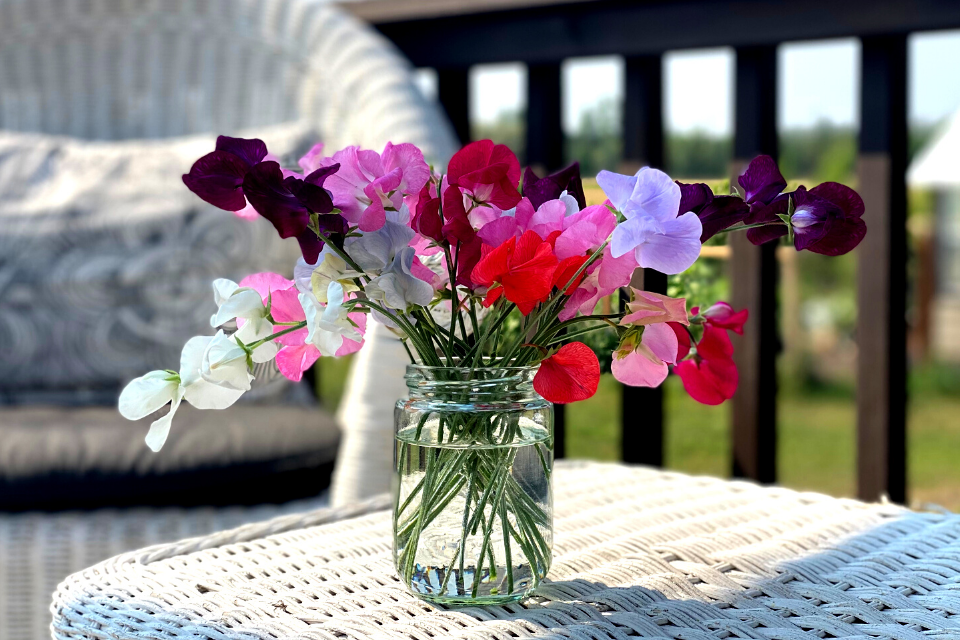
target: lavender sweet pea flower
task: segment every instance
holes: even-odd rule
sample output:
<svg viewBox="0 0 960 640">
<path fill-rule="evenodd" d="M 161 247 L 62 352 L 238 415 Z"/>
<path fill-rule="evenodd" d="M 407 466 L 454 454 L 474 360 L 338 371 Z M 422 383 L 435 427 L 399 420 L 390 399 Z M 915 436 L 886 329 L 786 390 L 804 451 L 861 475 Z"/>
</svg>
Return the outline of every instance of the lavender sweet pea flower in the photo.
<svg viewBox="0 0 960 640">
<path fill-rule="evenodd" d="M 743 220 L 750 210 L 748 206 L 741 198 L 734 196 L 715 196 L 712 191 L 707 185 L 702 183 L 688 184 L 677 182 L 681 192 L 681 200 L 678 213 L 692 211 L 697 214 L 702 226 L 701 243 L 705 242 L 719 232 Z"/>
<path fill-rule="evenodd" d="M 248 205 L 242 189 L 243 181 L 248 171 L 263 160 L 267 155 L 267 148 L 260 139 L 244 139 L 219 136 L 214 151 L 198 159 L 193 165 L 189 173 L 182 176 L 183 183 L 194 193 L 209 204 L 225 210 L 236 212 L 242 210 Z"/>
<path fill-rule="evenodd" d="M 861 217 L 864 212 L 864 203 L 855 191 L 839 183 L 826 182 L 808 191 L 802 186 L 793 194 L 794 202 L 794 212 L 791 218 L 794 231 L 795 248 L 799 251 L 806 249 L 823 255 L 834 256 L 845 254 L 857 246 L 866 234 L 866 226 Z"/>
<path fill-rule="evenodd" d="M 327 234 L 341 234 L 346 232 L 346 223 L 340 215 L 329 214 L 334 209 L 330 193 L 323 186 L 324 180 L 340 167 L 336 164 L 320 168 L 302 179 L 292 175 L 285 176 L 277 162 L 267 161 L 255 165 L 246 175 L 243 182 L 243 191 L 258 212 L 272 223 L 282 238 L 297 237 L 304 259 L 309 263 L 315 263 L 324 244 L 309 227 L 311 213 L 324 214 L 318 217 L 319 227 Z"/>
<path fill-rule="evenodd" d="M 662 171 L 644 167 L 633 177 L 602 171 L 597 177 L 597 182 L 614 205 L 627 219 L 614 230 L 611 243 L 612 257 L 618 258 L 632 251 L 639 266 L 654 269 L 667 274 L 678 274 L 690 267 L 700 255 L 702 224 L 694 212 L 686 212 L 678 216 L 681 199 L 681 188 Z"/>
<path fill-rule="evenodd" d="M 538 178 L 531 168 L 527 167 L 524 174 L 522 195 L 528 198 L 535 209 L 539 209 L 542 204 L 548 201 L 560 199 L 562 193 L 567 192 L 576 202 L 579 210 L 586 208 L 586 203 L 580 173 L 579 163 L 575 162 L 569 166 L 544 178 Z"/>
<path fill-rule="evenodd" d="M 780 172 L 774 159 L 768 155 L 760 155 L 753 159 L 738 180 L 744 191 L 744 199 L 747 204 L 770 204 L 786 187 L 787 183 Z"/>
</svg>

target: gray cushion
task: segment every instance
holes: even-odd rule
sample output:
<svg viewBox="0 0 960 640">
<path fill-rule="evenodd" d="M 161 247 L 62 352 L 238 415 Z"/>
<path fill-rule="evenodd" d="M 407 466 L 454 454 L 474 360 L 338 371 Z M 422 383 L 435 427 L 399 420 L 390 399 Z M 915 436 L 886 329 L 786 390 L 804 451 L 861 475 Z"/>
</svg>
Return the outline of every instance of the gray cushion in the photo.
<svg viewBox="0 0 960 640">
<path fill-rule="evenodd" d="M 6 408 L 0 411 L 0 510 L 55 509 L 139 505 L 212 505 L 274 503 L 318 494 L 328 485 L 340 433 L 332 417 L 317 407 L 240 405 L 224 411 L 198 411 L 185 404 L 178 410 L 169 439 L 160 453 L 153 453 L 142 442 L 150 420 L 133 423 L 121 418 L 113 407 L 59 408 Z"/>
</svg>

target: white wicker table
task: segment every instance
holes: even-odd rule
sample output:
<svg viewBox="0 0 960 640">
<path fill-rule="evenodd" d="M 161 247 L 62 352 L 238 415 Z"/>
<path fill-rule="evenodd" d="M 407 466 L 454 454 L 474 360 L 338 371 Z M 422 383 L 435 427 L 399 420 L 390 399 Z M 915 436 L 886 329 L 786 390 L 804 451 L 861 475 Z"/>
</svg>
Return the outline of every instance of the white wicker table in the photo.
<svg viewBox="0 0 960 640">
<path fill-rule="evenodd" d="M 544 638 L 628 638 L 813 640 L 819 638 L 922 640 L 960 638 L 960 516 L 916 513 L 890 505 L 872 505 L 786 490 L 611 464 L 565 462 L 555 473 L 556 533 L 555 558 L 547 583 L 525 604 L 485 608 L 444 609 L 419 601 L 404 591 L 392 570 L 389 501 L 384 496 L 345 510 L 323 510 L 125 554 L 67 578 L 54 596 L 52 635 L 64 639 L 179 639 L 204 640 L 317 639 Z"/>
</svg>

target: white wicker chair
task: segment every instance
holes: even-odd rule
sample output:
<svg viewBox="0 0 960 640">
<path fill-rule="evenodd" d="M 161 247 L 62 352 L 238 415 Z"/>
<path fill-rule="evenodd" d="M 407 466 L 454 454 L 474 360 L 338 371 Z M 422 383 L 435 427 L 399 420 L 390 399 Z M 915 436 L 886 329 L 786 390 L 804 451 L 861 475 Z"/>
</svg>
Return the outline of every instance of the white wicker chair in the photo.
<svg viewBox="0 0 960 640">
<path fill-rule="evenodd" d="M 117 383 L 149 368 L 170 367 L 185 337 L 208 329 L 209 279 L 289 264 L 289 245 L 274 241 L 270 225 L 246 223 L 202 204 L 178 183 L 190 160 L 211 149 L 215 133 L 256 135 L 269 130 L 291 154 L 312 134 L 334 149 L 350 143 L 377 149 L 389 140 L 417 142 L 429 158 L 443 162 L 454 151 L 454 137 L 445 119 L 418 93 L 408 65 L 381 36 L 335 8 L 314 0 L 0 0 L 0 300 L 0 403 L 75 396 L 80 388 L 115 393 Z M 0 514 L 0 639 L 39 640 L 48 636 L 50 594 L 62 578 L 101 559 L 144 545 L 208 532 L 280 513 L 278 506 L 249 509 L 146 509 L 48 514 Z M 167 281 L 179 287 L 147 286 L 165 264 Z"/>
</svg>

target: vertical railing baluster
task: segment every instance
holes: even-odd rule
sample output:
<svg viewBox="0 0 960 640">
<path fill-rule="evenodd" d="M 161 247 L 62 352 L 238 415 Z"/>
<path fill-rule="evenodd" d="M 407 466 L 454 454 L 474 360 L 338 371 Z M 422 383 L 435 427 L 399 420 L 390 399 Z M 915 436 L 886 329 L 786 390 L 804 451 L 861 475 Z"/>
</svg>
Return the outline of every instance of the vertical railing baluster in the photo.
<svg viewBox="0 0 960 640">
<path fill-rule="evenodd" d="M 749 308 L 750 318 L 745 336 L 734 336 L 735 358 L 739 372 L 739 387 L 733 399 L 732 416 L 733 458 L 732 475 L 769 483 L 776 481 L 776 357 L 779 346 L 777 334 L 776 303 L 777 275 L 776 242 L 756 248 L 748 242 L 744 234 L 731 234 L 731 301 L 734 308 Z M 736 57 L 734 179 L 755 155 L 768 154 L 776 158 L 778 151 L 776 122 L 777 68 L 777 46 L 737 48 Z"/>
<path fill-rule="evenodd" d="M 858 347 L 857 405 L 858 417 L 858 496 L 873 501 L 885 494 L 894 502 L 906 501 L 906 389 L 907 371 L 906 348 L 906 186 L 907 130 L 906 35 L 863 38 L 862 49 L 862 77 L 859 188 L 865 204 L 865 220 L 870 228 L 859 248 L 857 341 Z"/>
<path fill-rule="evenodd" d="M 561 67 L 558 63 L 532 64 L 528 66 L 526 128 L 526 163 L 540 172 L 550 171 L 560 168 L 563 162 L 563 135 L 561 113 Z M 554 455 L 558 458 L 566 457 L 565 435 L 566 415 L 565 406 L 557 404 L 554 408 Z"/>
<path fill-rule="evenodd" d="M 461 144 L 469 143 L 471 139 L 469 112 L 469 68 L 437 68 L 437 84 L 438 100 L 443 107 Z"/>
<path fill-rule="evenodd" d="M 660 55 L 627 57 L 625 63 L 625 103 L 623 115 L 624 156 L 621 171 L 632 174 L 642 166 L 664 167 L 664 140 L 662 110 L 662 61 Z M 621 385 L 621 455 L 624 462 L 662 466 L 664 453 L 663 408 L 663 388 L 644 388 Z M 660 293 L 666 293 L 667 280 L 665 275 L 651 269 L 643 269 L 636 272 L 630 286 Z M 629 294 L 624 290 L 620 304 Z"/>
<path fill-rule="evenodd" d="M 563 136 L 561 114 L 561 64 L 557 63 L 532 64 L 528 66 L 528 95 L 526 117 L 526 163 L 542 171 L 550 171 L 560 168 L 563 162 Z"/>
</svg>

